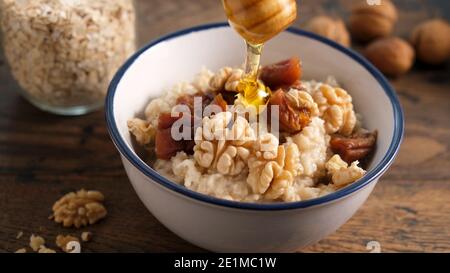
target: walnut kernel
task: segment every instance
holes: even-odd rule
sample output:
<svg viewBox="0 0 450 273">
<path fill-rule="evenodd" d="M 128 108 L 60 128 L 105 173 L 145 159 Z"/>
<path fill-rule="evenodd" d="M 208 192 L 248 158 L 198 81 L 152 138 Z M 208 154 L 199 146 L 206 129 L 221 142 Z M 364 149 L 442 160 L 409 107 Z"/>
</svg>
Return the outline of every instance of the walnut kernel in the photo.
<svg viewBox="0 0 450 273">
<path fill-rule="evenodd" d="M 237 92 L 237 87 L 240 80 L 243 74 L 243 70 L 238 68 L 225 67 L 221 69 L 215 74 L 215 75 L 211 77 L 209 84 L 212 90 L 217 92 L 224 91 Z"/>
<path fill-rule="evenodd" d="M 319 112 L 325 122 L 325 129 L 328 134 L 332 134 L 337 132 L 346 135 L 350 135 L 353 131 L 356 124 L 356 116 L 353 107 L 352 98 L 344 89 L 337 87 L 336 88 L 326 84 L 324 84 L 312 95 L 319 108 Z"/>
<path fill-rule="evenodd" d="M 232 120 L 232 114 L 229 112 L 222 112 L 210 118 L 206 116 L 202 122 L 202 127 L 197 128 L 195 136 L 194 158 L 200 167 L 217 170 L 220 173 L 226 175 L 238 175 L 246 166 L 246 161 L 250 153 L 249 149 L 253 144 L 255 137 L 255 133 L 246 119 L 239 116 L 235 119 L 230 129 L 226 127 Z"/>
<path fill-rule="evenodd" d="M 364 176 L 364 174 L 367 172 L 358 166 L 359 162 L 357 161 L 352 162 L 350 166 L 345 162 L 341 159 L 339 155 L 335 155 L 328 160 L 327 164 L 326 162 L 326 167 L 328 172 L 331 176 L 333 184 L 338 187 L 341 187 L 354 182 Z"/>
<path fill-rule="evenodd" d="M 58 223 L 62 223 L 64 227 L 69 227 L 74 226 L 77 228 L 95 223 L 106 216 L 107 212 L 106 208 L 103 206 L 102 202 L 104 198 L 103 194 L 98 191 L 87 191 L 83 189 L 75 193 L 76 192 L 72 192 L 65 195 L 53 205 L 54 221 Z"/>
</svg>

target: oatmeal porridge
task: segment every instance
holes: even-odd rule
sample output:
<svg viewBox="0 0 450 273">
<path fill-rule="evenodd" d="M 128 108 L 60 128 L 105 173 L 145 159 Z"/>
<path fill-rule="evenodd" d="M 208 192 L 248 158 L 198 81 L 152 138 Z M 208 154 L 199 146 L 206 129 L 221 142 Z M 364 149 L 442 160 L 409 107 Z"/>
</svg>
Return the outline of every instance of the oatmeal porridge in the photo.
<svg viewBox="0 0 450 273">
<path fill-rule="evenodd" d="M 201 70 L 191 83 L 179 83 L 159 97 L 150 101 L 145 110 L 145 118 L 133 118 L 128 121 L 128 127 L 137 144 L 145 149 L 149 156 L 148 164 L 163 176 L 196 192 L 228 200 L 248 202 L 291 202 L 316 198 L 336 191 L 362 178 L 366 172 L 362 167 L 370 158 L 376 143 L 376 133 L 364 129 L 360 116 L 355 112 L 350 94 L 338 85 L 332 77 L 323 82 L 301 80 L 301 64 L 297 57 L 262 68 L 259 74 L 262 82 L 272 90 L 267 103 L 262 110 L 254 109 L 236 90 L 244 71 L 240 68 L 225 67 L 214 73 L 206 69 Z"/>
</svg>

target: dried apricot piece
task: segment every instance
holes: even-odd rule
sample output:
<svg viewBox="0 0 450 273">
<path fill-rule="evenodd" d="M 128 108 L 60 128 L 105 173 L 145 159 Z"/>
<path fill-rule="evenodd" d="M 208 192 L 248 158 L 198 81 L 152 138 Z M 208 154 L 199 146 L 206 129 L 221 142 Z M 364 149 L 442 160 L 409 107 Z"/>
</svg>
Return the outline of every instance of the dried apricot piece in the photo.
<svg viewBox="0 0 450 273">
<path fill-rule="evenodd" d="M 376 131 L 372 132 L 362 133 L 357 134 L 347 137 L 340 135 L 335 135 L 331 137 L 330 144 L 331 148 L 333 152 L 339 154 L 343 160 L 350 164 L 354 161 L 359 160 L 363 160 L 374 150 L 376 142 L 377 136 L 377 132 Z"/>
<path fill-rule="evenodd" d="M 296 133 L 300 131 L 310 123 L 311 119 L 311 113 L 309 108 L 303 107 L 298 107 L 290 103 L 286 96 L 286 93 L 282 89 L 278 89 L 271 97 L 269 102 L 269 106 L 274 105 L 279 105 L 279 114 L 278 114 L 280 129 L 282 131 L 290 133 Z M 270 106 L 268 109 L 270 110 Z"/>
<path fill-rule="evenodd" d="M 209 93 L 199 93 L 192 95 L 183 95 L 177 98 L 176 103 L 178 105 L 184 105 L 188 106 L 191 112 L 191 113 L 195 113 L 194 110 L 194 106 L 195 98 L 200 98 L 201 100 L 202 105 L 202 110 L 214 100 L 214 95 L 215 94 L 207 92 Z"/>
<path fill-rule="evenodd" d="M 155 141 L 155 151 L 157 158 L 162 159 L 168 160 L 173 156 L 175 156 L 177 152 L 182 151 L 184 151 L 185 147 L 185 143 L 183 140 L 179 141 L 174 140 L 171 135 L 171 128 L 165 128 L 167 129 L 158 130 L 156 134 Z"/>
<path fill-rule="evenodd" d="M 302 90 L 303 88 L 301 80 L 296 80 L 295 82 L 287 85 L 283 85 L 278 87 L 280 89 L 282 89 L 287 92 L 288 91 L 291 89 L 293 89 Z"/>
<path fill-rule="evenodd" d="M 262 68 L 260 74 L 260 78 L 264 83 L 267 86 L 273 90 L 275 90 L 282 86 L 288 86 L 293 84 L 300 79 L 302 72 L 300 60 L 298 57 L 292 57 L 292 58 L 273 64 L 266 66 Z"/>
<path fill-rule="evenodd" d="M 193 122 L 194 117 L 190 115 L 183 114 L 177 117 L 172 117 L 170 113 L 163 113 L 159 115 L 158 126 L 158 130 L 155 137 L 155 153 L 158 158 L 167 160 L 176 155 L 176 153 L 180 151 L 184 151 L 187 153 L 193 153 L 193 148 L 194 144 L 193 137 L 193 128 L 191 128 L 191 136 L 192 136 L 190 140 L 180 140 L 178 141 L 173 139 L 171 133 L 171 128 L 174 123 L 181 118 L 189 118 Z"/>
</svg>

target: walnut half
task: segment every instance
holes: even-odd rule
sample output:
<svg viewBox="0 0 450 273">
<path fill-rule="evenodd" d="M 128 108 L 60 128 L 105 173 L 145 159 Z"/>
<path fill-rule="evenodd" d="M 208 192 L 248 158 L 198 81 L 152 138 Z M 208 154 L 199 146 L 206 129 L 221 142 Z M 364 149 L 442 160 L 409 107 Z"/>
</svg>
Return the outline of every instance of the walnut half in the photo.
<svg viewBox="0 0 450 273">
<path fill-rule="evenodd" d="M 53 211 L 54 221 L 58 223 L 62 223 L 64 227 L 69 227 L 74 226 L 77 228 L 95 223 L 107 215 L 107 211 L 102 203 L 104 199 L 103 194 L 98 191 L 87 191 L 82 189 L 77 192 L 72 192 L 65 195 L 53 205 Z"/>
<path fill-rule="evenodd" d="M 343 88 L 335 88 L 324 83 L 313 95 L 314 101 L 317 103 L 321 117 L 325 122 L 325 129 L 328 134 L 339 133 L 347 136 L 352 133 L 356 124 L 356 116 L 353 109 L 352 98 Z"/>
</svg>

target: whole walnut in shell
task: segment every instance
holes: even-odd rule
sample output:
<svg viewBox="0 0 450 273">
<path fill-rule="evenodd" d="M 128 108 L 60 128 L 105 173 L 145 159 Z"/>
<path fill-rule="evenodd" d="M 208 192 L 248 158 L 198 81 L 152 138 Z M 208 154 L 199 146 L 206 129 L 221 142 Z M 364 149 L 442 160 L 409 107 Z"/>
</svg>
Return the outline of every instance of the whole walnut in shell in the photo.
<svg viewBox="0 0 450 273">
<path fill-rule="evenodd" d="M 350 46 L 350 36 L 348 31 L 343 21 L 339 18 L 335 19 L 331 17 L 327 16 L 318 16 L 313 18 L 307 23 L 306 28 L 312 32 L 332 40 L 346 47 Z"/>
<path fill-rule="evenodd" d="M 418 59 L 425 63 L 432 64 L 439 64 L 445 62 L 450 56 L 450 25 L 446 21 L 439 19 L 435 19 L 424 22 L 416 27 L 413 32 L 411 38 L 411 42 L 415 48 Z"/>
<path fill-rule="evenodd" d="M 409 43 L 402 39 L 397 37 L 390 37 L 377 40 L 368 46 L 365 51 L 365 55 L 380 71 L 389 76 L 397 76 L 405 73 L 410 70 L 413 64 L 415 56 L 414 50 Z"/>
<path fill-rule="evenodd" d="M 367 42 L 376 38 L 388 36 L 391 33 L 398 18 L 398 14 L 395 6 L 391 1 L 383 0 L 380 5 L 369 5 L 364 1 L 358 1 L 358 4 L 354 5 L 351 11 L 351 15 L 349 21 L 349 27 L 353 37 L 362 42 Z"/>
</svg>

